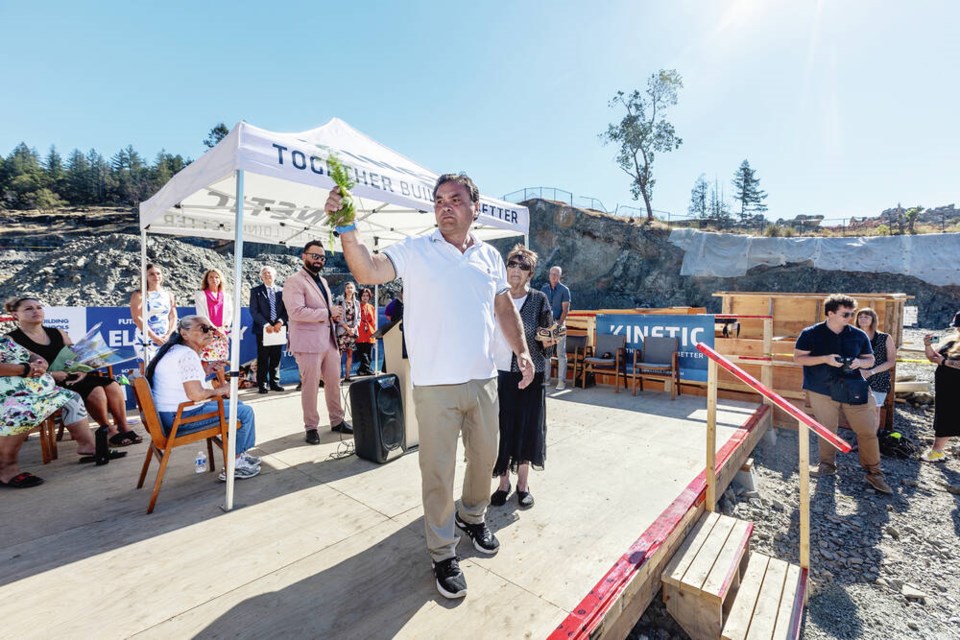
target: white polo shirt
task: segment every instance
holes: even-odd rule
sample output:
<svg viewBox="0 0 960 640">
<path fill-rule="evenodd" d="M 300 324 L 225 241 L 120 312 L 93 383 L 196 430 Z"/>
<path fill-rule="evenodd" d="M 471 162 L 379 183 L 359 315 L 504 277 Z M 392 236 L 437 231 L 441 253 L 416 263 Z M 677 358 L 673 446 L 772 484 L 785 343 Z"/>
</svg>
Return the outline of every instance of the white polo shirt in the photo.
<svg viewBox="0 0 960 640">
<path fill-rule="evenodd" d="M 463 253 L 445 240 L 438 229 L 430 235 L 411 238 L 386 248 L 383 253 L 392 261 L 396 274 L 404 280 L 404 334 L 411 366 L 412 383 L 416 386 L 458 384 L 477 379 L 489 379 L 497 375 L 494 359 L 494 338 L 497 326 L 494 308 L 494 296 L 508 288 L 504 263 L 498 251 L 471 235 L 474 244 Z"/>
</svg>

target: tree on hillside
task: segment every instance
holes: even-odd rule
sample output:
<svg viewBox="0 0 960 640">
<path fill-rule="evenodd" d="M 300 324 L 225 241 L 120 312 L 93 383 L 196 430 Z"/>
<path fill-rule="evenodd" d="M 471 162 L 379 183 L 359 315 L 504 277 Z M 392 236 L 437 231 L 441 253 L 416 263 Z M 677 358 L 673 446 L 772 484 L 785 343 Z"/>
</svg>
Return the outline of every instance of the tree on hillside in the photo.
<svg viewBox="0 0 960 640">
<path fill-rule="evenodd" d="M 916 234 L 915 226 L 920 214 L 924 211 L 924 207 L 917 205 L 919 206 L 912 207 L 906 210 L 904 217 L 906 221 L 908 232 L 912 235 Z"/>
<path fill-rule="evenodd" d="M 708 191 L 709 187 L 704 175 L 702 173 L 697 179 L 691 192 L 691 197 L 690 204 L 688 208 L 689 213 L 701 220 L 705 220 L 709 217 L 708 198 Z"/>
<path fill-rule="evenodd" d="M 629 94 L 619 91 L 609 103 L 610 108 L 621 106 L 627 111 L 619 123 L 608 125 L 608 130 L 599 135 L 604 144 L 615 143 L 620 147 L 617 159 L 618 166 L 632 179 L 630 190 L 635 200 L 642 198 L 646 207 L 648 221 L 653 221 L 652 194 L 655 181 L 653 177 L 653 165 L 656 153 L 661 152 L 665 153 L 677 149 L 682 143 L 682 139 L 676 136 L 674 126 L 666 120 L 666 112 L 669 107 L 677 104 L 679 90 L 683 87 L 681 75 L 675 70 L 661 70 L 657 73 L 652 74 L 643 93 L 636 89 Z"/>
<path fill-rule="evenodd" d="M 35 207 L 40 191 L 46 188 L 46 178 L 37 151 L 29 147 L 22 141 L 9 155 L 3 165 L 3 175 L 0 175 L 0 199 L 6 208 L 25 209 Z"/>
<path fill-rule="evenodd" d="M 708 218 L 721 228 L 725 227 L 729 224 L 732 217 L 730 208 L 716 180 L 711 190 L 708 208 L 709 213 Z"/>
<path fill-rule="evenodd" d="M 46 174 L 46 180 L 47 184 L 51 190 L 59 194 L 62 190 L 64 185 L 65 175 L 63 160 L 55 146 L 51 146 L 43 164 L 44 170 Z"/>
<path fill-rule="evenodd" d="M 222 140 L 225 136 L 229 134 L 229 130 L 222 121 L 211 129 L 203 143 L 207 148 L 212 148 Z"/>
<path fill-rule="evenodd" d="M 735 173 L 733 181 L 734 190 L 733 199 L 740 202 L 739 218 L 743 224 L 754 213 L 762 213 L 768 209 L 764 202 L 767 193 L 759 188 L 759 179 L 755 174 L 755 170 L 750 167 L 749 162 L 745 159 Z"/>
</svg>

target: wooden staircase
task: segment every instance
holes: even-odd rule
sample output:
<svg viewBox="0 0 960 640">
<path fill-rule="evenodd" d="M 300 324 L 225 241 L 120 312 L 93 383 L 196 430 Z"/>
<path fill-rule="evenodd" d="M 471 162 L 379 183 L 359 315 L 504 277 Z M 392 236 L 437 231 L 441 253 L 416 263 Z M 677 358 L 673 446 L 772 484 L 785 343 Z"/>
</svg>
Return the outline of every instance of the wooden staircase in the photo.
<svg viewBox="0 0 960 640">
<path fill-rule="evenodd" d="M 708 511 L 694 527 L 665 569 L 662 577 L 663 597 L 669 612 L 693 640 L 717 640 L 798 639 L 805 600 L 806 573 L 798 566 L 748 550 L 754 524 Z"/>
</svg>

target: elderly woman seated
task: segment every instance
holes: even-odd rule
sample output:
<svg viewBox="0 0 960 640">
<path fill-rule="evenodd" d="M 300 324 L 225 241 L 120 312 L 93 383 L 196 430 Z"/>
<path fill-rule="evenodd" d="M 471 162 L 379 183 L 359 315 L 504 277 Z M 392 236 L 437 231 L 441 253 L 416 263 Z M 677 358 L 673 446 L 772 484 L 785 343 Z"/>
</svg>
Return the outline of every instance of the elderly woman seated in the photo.
<svg viewBox="0 0 960 640">
<path fill-rule="evenodd" d="M 94 437 L 88 426 L 87 415 L 80 398 L 76 393 L 57 386 L 50 374 L 46 372 L 47 363 L 41 358 L 32 355 L 25 349 L 4 335 L 0 340 L 0 488 L 31 488 L 43 483 L 43 479 L 19 469 L 19 451 L 29 432 L 55 411 L 62 410 L 63 421 L 77 444 L 77 453 L 81 455 L 81 462 L 94 461 L 95 446 Z"/>
<path fill-rule="evenodd" d="M 230 384 L 224 384 L 214 387 L 207 381 L 199 353 L 218 336 L 218 329 L 200 315 L 183 316 L 176 329 L 151 361 L 146 371 L 146 378 L 150 383 L 155 403 L 165 434 L 172 428 L 179 405 L 191 401 L 198 403 L 197 409 L 184 411 L 184 417 L 194 413 L 208 413 L 217 411 L 217 403 L 211 399 L 230 396 Z M 246 453 L 255 443 L 255 421 L 253 409 L 241 402 L 237 402 L 237 453 L 234 476 L 239 479 L 252 478 L 260 473 L 260 458 Z M 181 425 L 177 433 L 181 435 L 203 429 L 217 422 L 217 417 Z M 226 481 L 226 471 L 220 473 L 221 481 Z M 225 404 L 225 412 L 229 419 L 229 405 Z"/>
<path fill-rule="evenodd" d="M 127 426 L 124 392 L 112 378 L 91 374 L 78 373 L 72 374 L 61 371 L 53 371 L 49 373 L 59 385 L 77 393 L 81 396 L 91 416 L 99 425 L 107 427 L 110 445 L 125 446 L 142 442 L 142 438 Z M 19 328 L 7 334 L 15 341 L 33 353 L 45 359 L 48 364 L 53 363 L 63 348 L 72 344 L 68 335 L 60 329 L 42 326 L 45 319 L 43 304 L 37 297 L 23 296 L 6 301 L 5 310 L 17 319 Z M 113 417 L 114 424 L 110 423 L 109 416 Z"/>
</svg>

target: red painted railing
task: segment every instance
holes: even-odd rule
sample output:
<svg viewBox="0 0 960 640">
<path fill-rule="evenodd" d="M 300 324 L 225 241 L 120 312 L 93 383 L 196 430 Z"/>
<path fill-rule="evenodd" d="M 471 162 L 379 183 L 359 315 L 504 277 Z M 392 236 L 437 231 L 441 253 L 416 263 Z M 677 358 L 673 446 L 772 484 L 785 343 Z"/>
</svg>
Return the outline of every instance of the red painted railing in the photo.
<svg viewBox="0 0 960 640">
<path fill-rule="evenodd" d="M 838 450 L 845 453 L 851 451 L 851 446 L 846 441 L 830 431 L 824 426 L 796 407 L 772 389 L 768 388 L 755 378 L 725 358 L 712 348 L 702 343 L 697 343 L 696 348 L 724 369 L 765 397 L 769 398 L 772 402 L 796 419 L 810 427 L 821 438 L 828 442 Z"/>
</svg>

